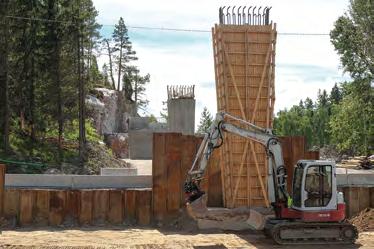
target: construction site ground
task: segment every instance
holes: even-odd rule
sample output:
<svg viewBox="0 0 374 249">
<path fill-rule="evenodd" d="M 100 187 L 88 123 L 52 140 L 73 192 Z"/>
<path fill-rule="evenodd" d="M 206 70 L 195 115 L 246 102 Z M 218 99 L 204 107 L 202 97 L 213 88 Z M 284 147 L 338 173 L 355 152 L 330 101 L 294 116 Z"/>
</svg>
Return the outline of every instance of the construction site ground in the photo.
<svg viewBox="0 0 374 249">
<path fill-rule="evenodd" d="M 309 245 L 281 246 L 275 244 L 261 233 L 249 232 L 231 232 L 213 231 L 205 232 L 187 231 L 189 232 L 146 228 L 103 227 L 89 227 L 85 228 L 71 228 L 67 229 L 57 228 L 54 229 L 50 228 L 27 228 L 5 231 L 0 235 L 0 248 L 9 249 L 39 248 L 58 249 L 87 249 L 110 248 L 149 248 L 156 249 L 161 248 L 180 249 L 178 248 L 211 249 L 240 248 L 300 248 L 304 249 L 321 248 L 321 245 Z M 355 245 L 323 245 L 323 248 L 332 248 L 336 249 L 345 248 L 374 248 L 374 231 L 360 233 L 359 238 Z"/>
</svg>

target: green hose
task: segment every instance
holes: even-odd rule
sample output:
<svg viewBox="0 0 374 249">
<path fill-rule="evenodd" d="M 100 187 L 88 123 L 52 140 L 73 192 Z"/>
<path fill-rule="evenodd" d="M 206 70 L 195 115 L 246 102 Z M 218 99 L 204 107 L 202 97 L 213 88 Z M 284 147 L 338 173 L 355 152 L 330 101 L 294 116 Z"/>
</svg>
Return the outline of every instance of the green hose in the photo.
<svg viewBox="0 0 374 249">
<path fill-rule="evenodd" d="M 47 165 L 40 163 L 23 162 L 19 161 L 8 160 L 4 159 L 0 159 L 0 162 L 3 163 L 8 164 L 12 164 L 28 166 L 41 168 L 42 167 L 46 167 Z"/>
</svg>

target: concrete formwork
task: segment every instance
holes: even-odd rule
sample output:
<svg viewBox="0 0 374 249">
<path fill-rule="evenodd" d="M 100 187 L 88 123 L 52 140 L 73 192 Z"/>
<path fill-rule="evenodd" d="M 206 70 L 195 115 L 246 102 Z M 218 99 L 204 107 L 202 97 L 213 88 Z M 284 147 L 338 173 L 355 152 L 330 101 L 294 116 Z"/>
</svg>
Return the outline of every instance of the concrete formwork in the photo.
<svg viewBox="0 0 374 249">
<path fill-rule="evenodd" d="M 234 115 L 264 128 L 272 128 L 275 95 L 274 91 L 274 79 L 276 32 L 275 25 L 270 24 L 262 25 L 250 25 L 237 23 L 236 25 L 222 24 L 216 25 L 212 30 L 217 98 L 217 109 Z M 269 206 L 271 201 L 268 194 L 268 185 L 269 171 L 267 166 L 266 153 L 262 145 L 230 134 L 224 134 L 225 143 L 221 148 L 224 202 L 226 207 L 237 207 L 244 206 L 248 207 Z"/>
</svg>

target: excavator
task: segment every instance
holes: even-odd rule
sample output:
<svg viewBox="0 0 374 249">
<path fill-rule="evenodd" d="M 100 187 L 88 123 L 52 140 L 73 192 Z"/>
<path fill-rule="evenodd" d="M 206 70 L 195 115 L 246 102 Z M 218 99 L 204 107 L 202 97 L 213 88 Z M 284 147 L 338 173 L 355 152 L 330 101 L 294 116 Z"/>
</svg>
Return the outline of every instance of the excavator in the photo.
<svg viewBox="0 0 374 249">
<path fill-rule="evenodd" d="M 197 152 L 191 168 L 188 173 L 184 186 L 186 197 L 186 204 L 191 208 L 191 212 L 200 212 L 201 210 L 193 210 L 194 202 L 201 202 L 205 193 L 201 188 L 200 184 L 203 179 L 210 158 L 214 149 L 219 148 L 224 142 L 223 132 L 228 132 L 262 144 L 266 151 L 268 163 L 267 175 L 268 196 L 274 216 L 266 219 L 263 229 L 266 236 L 271 237 L 277 244 L 341 244 L 354 243 L 358 236 L 356 227 L 345 221 L 345 206 L 343 194 L 337 190 L 335 163 L 331 161 L 313 160 L 299 160 L 294 168 L 291 194 L 287 189 L 287 174 L 282 153 L 281 143 L 271 130 L 262 128 L 225 112 L 218 112 L 215 119 L 204 138 Z"/>
</svg>

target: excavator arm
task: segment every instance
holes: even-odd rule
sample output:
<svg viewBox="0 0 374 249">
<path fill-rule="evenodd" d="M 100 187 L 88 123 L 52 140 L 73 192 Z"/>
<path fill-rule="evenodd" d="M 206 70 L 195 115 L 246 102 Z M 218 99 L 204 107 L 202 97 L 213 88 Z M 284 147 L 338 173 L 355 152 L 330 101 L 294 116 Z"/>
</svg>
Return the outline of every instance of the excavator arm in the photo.
<svg viewBox="0 0 374 249">
<path fill-rule="evenodd" d="M 251 123 L 231 115 L 224 112 L 218 112 L 208 132 L 204 137 L 187 177 L 185 184 L 185 192 L 187 195 L 187 202 L 192 202 L 201 197 L 204 193 L 200 188 L 200 183 L 204 176 L 210 158 L 213 152 L 213 150 L 221 146 L 224 142 L 223 132 L 228 132 L 252 140 L 261 144 L 265 147 L 268 159 L 268 195 L 270 201 L 273 202 L 280 200 L 287 200 L 289 196 L 286 189 L 286 178 L 287 176 L 284 164 L 281 145 L 277 138 L 272 134 L 271 130 L 265 129 L 257 126 Z M 240 125 L 233 124 L 235 123 Z"/>
</svg>

